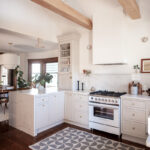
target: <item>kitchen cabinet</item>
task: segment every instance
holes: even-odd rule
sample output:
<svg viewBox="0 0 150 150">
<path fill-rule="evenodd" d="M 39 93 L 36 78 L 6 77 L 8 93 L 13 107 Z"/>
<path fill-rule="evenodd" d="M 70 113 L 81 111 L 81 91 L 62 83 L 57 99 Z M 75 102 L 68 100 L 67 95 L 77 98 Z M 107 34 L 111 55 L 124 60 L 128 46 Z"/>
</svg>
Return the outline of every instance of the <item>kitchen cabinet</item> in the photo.
<svg viewBox="0 0 150 150">
<path fill-rule="evenodd" d="M 10 107 L 9 113 L 10 117 L 10 125 L 24 132 L 33 136 L 35 136 L 39 133 L 50 128 L 63 122 L 64 122 L 64 92 L 47 92 L 40 94 L 42 93 L 39 94 L 35 92 L 30 92 L 33 90 L 25 91 L 16 91 L 10 92 L 10 103 L 9 107 Z"/>
<path fill-rule="evenodd" d="M 68 34 L 62 35 L 57 37 L 59 45 L 59 72 L 58 77 L 59 81 L 58 82 L 58 86 L 60 90 L 76 90 L 76 83 L 78 79 L 79 75 L 79 43 L 80 35 L 76 33 L 71 33 L 73 34 Z"/>
<path fill-rule="evenodd" d="M 73 93 L 67 92 L 65 94 L 65 121 L 69 123 L 74 123 L 72 124 L 78 125 L 82 127 L 88 128 L 88 95 L 81 94 L 77 93 Z"/>
<path fill-rule="evenodd" d="M 36 122 L 35 123 L 36 129 L 40 129 L 45 127 L 48 126 L 49 122 L 49 107 L 48 96 L 46 97 L 37 97 L 39 96 L 35 97 L 35 104 L 36 102 L 35 107 L 35 111 L 36 109 L 35 116 L 36 117 L 35 120 Z"/>
<path fill-rule="evenodd" d="M 148 117 L 150 113 L 150 107 L 149 109 L 150 104 L 149 99 L 150 101 L 150 97 L 146 96 L 138 96 L 130 95 L 126 95 L 121 97 L 121 107 L 122 105 L 121 111 L 122 109 L 121 114 L 122 117 L 121 122 L 121 127 L 122 125 L 121 131 L 123 135 L 123 139 L 130 140 L 134 142 L 141 143 L 141 144 L 145 144 L 145 141 L 147 137 L 147 133 L 148 131 L 147 127 Z"/>
</svg>

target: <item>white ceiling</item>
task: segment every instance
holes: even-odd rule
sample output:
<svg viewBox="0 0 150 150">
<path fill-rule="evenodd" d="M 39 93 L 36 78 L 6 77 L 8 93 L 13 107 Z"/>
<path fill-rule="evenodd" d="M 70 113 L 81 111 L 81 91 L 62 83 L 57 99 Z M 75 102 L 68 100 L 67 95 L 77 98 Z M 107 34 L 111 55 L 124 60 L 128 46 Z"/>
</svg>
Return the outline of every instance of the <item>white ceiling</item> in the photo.
<svg viewBox="0 0 150 150">
<path fill-rule="evenodd" d="M 2 29 L 6 29 L 15 32 L 5 33 L 1 33 L 3 31 L 0 31 L 0 47 L 0 51 L 9 51 L 10 47 L 8 45 L 9 41 L 10 42 L 14 43 L 11 49 L 12 50 L 16 51 L 29 52 L 47 50 L 54 49 L 58 46 L 56 46 L 57 40 L 57 36 L 65 33 L 72 32 L 92 32 L 58 15 L 47 9 L 46 9 L 35 3 L 30 0 L 0 0 L 0 28 Z M 110 7 L 118 7 L 123 8 L 119 5 L 118 0 L 65 0 L 63 1 L 80 12 L 84 15 L 92 19 L 93 13 L 98 10 L 105 9 L 105 6 Z M 34 48 L 38 37 L 42 39 L 43 39 L 46 48 L 44 49 L 36 49 Z M 21 37 L 19 36 L 18 38 L 18 34 L 13 34 L 17 32 L 17 33 L 21 33 Z M 144 2 L 148 1 L 150 0 L 144 0 L 146 1 Z M 27 36 L 22 36 L 25 35 Z"/>
<path fill-rule="evenodd" d="M 54 42 L 49 41 L 35 38 L 35 37 L 30 36 L 8 30 L 0 28 L 0 52 L 36 52 L 41 51 L 39 52 L 51 50 L 58 49 L 58 44 Z"/>
</svg>

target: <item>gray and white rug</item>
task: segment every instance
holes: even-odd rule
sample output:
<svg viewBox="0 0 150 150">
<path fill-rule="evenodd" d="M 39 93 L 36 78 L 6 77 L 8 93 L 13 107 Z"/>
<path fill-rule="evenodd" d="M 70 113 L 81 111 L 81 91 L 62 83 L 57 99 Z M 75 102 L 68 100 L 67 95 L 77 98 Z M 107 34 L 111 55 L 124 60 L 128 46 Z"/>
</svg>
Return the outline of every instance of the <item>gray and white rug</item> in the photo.
<svg viewBox="0 0 150 150">
<path fill-rule="evenodd" d="M 143 150 L 129 145 L 114 141 L 103 137 L 99 136 L 83 131 L 68 127 L 45 139 L 33 145 L 29 146 L 32 150 Z"/>
</svg>

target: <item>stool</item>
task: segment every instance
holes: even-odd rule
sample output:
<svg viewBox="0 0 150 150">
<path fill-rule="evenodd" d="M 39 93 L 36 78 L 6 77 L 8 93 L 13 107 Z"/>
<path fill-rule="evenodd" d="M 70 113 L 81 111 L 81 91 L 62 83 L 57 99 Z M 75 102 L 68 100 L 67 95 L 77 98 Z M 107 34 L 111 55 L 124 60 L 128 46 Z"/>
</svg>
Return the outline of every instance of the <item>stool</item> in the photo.
<svg viewBox="0 0 150 150">
<path fill-rule="evenodd" d="M 4 113 L 5 115 L 5 110 L 8 109 L 7 103 L 8 105 L 8 99 L 6 98 L 2 98 L 4 99 L 0 99 L 0 103 L 2 110 L 3 108 L 2 104 L 4 104 Z"/>
</svg>

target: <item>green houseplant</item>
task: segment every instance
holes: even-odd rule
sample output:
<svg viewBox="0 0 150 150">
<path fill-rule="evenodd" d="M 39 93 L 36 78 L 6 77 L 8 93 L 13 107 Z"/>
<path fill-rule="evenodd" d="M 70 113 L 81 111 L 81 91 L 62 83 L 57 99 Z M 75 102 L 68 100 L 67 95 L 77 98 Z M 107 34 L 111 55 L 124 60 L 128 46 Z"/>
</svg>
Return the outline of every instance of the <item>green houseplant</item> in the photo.
<svg viewBox="0 0 150 150">
<path fill-rule="evenodd" d="M 36 74 L 33 78 L 33 82 L 36 86 L 36 88 L 37 86 L 39 90 L 43 90 L 46 83 L 50 83 L 52 80 L 53 76 L 48 73 L 43 73 L 45 74 Z"/>
<path fill-rule="evenodd" d="M 18 65 L 15 69 L 15 72 L 17 80 L 17 84 L 18 88 L 29 88 L 30 86 L 30 82 L 28 82 L 23 78 L 23 74 L 24 74 L 22 70 L 21 72 L 21 69 Z"/>
</svg>

